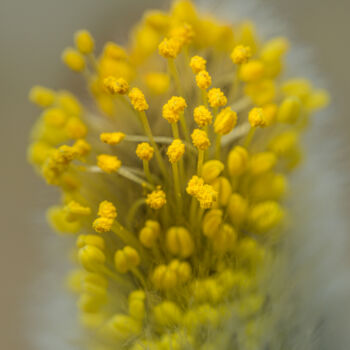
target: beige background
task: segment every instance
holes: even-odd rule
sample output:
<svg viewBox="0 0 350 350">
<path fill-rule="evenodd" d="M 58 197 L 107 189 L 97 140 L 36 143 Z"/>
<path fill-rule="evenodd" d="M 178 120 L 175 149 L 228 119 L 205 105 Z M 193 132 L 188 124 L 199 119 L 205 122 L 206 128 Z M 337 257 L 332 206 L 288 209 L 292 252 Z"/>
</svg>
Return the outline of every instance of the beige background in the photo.
<svg viewBox="0 0 350 350">
<path fill-rule="evenodd" d="M 71 43 L 72 32 L 80 28 L 87 28 L 93 32 L 99 47 L 107 40 L 116 38 L 122 40 L 126 37 L 127 27 L 122 21 L 134 22 L 138 17 L 142 9 L 158 1 L 134 0 L 0 0 L 0 131 L 1 171 L 0 192 L 1 196 L 0 305 L 0 348 L 6 350 L 32 349 L 25 338 L 23 330 L 23 315 L 24 305 L 30 303 L 38 303 L 40 299 L 31 300 L 28 296 L 28 288 L 45 267 L 46 261 L 43 257 L 42 244 L 48 234 L 42 213 L 44 208 L 54 202 L 55 194 L 53 190 L 45 187 L 26 162 L 25 152 L 30 128 L 38 112 L 36 108 L 27 103 L 27 93 L 31 85 L 39 83 L 53 87 L 76 86 L 79 82 L 61 65 L 59 57 L 62 48 Z M 348 19 L 350 4 L 349 0 L 261 0 L 260 3 L 271 6 L 288 22 L 294 36 L 302 44 L 312 46 L 315 51 L 316 63 L 327 79 L 333 95 L 333 101 L 340 113 L 333 117 L 335 127 L 343 125 L 350 127 L 347 118 L 350 51 L 349 44 L 350 25 Z M 342 161 L 347 162 L 346 156 Z"/>
</svg>

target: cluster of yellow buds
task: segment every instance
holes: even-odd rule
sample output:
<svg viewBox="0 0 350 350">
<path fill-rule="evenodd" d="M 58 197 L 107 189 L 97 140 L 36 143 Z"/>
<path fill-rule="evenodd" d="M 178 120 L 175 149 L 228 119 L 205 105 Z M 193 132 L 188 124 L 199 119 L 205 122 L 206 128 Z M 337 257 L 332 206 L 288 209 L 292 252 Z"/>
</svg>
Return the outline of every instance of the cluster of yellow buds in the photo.
<svg viewBox="0 0 350 350">
<path fill-rule="evenodd" d="M 234 348 L 257 348 L 264 332 L 263 311 L 273 301 L 267 294 L 264 272 L 272 258 L 278 253 L 278 243 L 282 238 L 287 210 L 283 202 L 288 186 L 287 176 L 300 162 L 302 155 L 299 140 L 313 113 L 327 104 L 327 93 L 313 88 L 310 82 L 300 78 L 283 80 L 284 58 L 289 46 L 285 38 L 274 38 L 266 42 L 260 41 L 251 22 L 225 23 L 199 12 L 190 0 L 176 0 L 169 11 L 148 11 L 132 32 L 128 49 L 111 42 L 106 44 L 101 54 L 96 56 L 93 37 L 86 31 L 79 31 L 75 37 L 75 47 L 64 50 L 63 61 L 72 70 L 81 74 L 100 113 L 91 113 L 70 93 L 37 86 L 30 91 L 30 100 L 43 110 L 33 130 L 28 158 L 48 183 L 59 187 L 63 193 L 61 205 L 50 209 L 47 216 L 55 230 L 78 235 L 73 253 L 81 268 L 69 275 L 69 286 L 79 295 L 77 301 L 82 323 L 91 333 L 89 348 L 109 350 L 119 348 L 131 350 L 152 349 L 219 349 L 220 332 L 228 331 L 227 323 L 233 320 L 239 325 L 228 338 L 238 344 L 228 344 Z"/>
</svg>

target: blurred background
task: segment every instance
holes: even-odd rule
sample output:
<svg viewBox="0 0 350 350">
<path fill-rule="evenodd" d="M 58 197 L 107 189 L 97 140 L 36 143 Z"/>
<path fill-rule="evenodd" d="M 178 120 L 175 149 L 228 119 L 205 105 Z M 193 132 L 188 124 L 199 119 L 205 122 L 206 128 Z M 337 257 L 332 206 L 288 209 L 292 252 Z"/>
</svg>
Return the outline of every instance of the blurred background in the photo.
<svg viewBox="0 0 350 350">
<path fill-rule="evenodd" d="M 42 180 L 36 176 L 26 161 L 26 150 L 30 129 L 39 111 L 27 102 L 28 91 L 33 84 L 40 84 L 53 88 L 70 88 L 76 91 L 81 81 L 60 63 L 60 55 L 63 48 L 72 43 L 72 35 L 77 29 L 86 28 L 94 35 L 98 49 L 108 40 L 126 41 L 129 26 L 138 19 L 145 8 L 161 6 L 166 8 L 168 1 L 154 0 L 60 0 L 0 0 L 0 44 L 1 50 L 0 63 L 1 172 L 0 191 L 2 198 L 1 202 L 0 303 L 0 348 L 15 350 L 19 349 L 36 350 L 29 342 L 25 328 L 28 323 L 28 305 L 40 311 L 41 295 L 45 295 L 45 290 L 34 290 L 35 282 L 45 269 L 49 269 L 46 244 L 50 232 L 44 220 L 44 210 L 56 200 L 57 193 L 44 185 Z M 265 6 L 271 6 L 290 27 L 291 34 L 300 44 L 314 48 L 315 63 L 328 82 L 334 104 L 338 111 L 337 115 L 329 115 L 334 121 L 334 130 L 346 130 L 350 125 L 347 116 L 348 83 L 350 79 L 350 48 L 348 41 L 350 26 L 348 19 L 350 4 L 349 0 L 293 0 L 259 0 Z M 62 275 L 52 270 L 51 286 L 46 288 L 60 288 Z M 36 323 L 36 316 L 34 312 L 29 318 L 29 322 Z M 49 245 L 61 244 L 55 239 L 51 239 Z M 341 161 L 348 162 L 345 156 Z"/>
</svg>

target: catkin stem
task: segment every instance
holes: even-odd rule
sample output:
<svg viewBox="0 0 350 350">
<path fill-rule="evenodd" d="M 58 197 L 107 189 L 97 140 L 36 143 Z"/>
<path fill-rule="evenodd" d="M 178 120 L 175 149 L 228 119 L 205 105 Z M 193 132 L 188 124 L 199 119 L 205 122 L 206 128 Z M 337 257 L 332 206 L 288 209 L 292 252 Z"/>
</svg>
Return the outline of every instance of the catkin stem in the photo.
<svg viewBox="0 0 350 350">
<path fill-rule="evenodd" d="M 173 175 L 174 179 L 175 192 L 176 202 L 176 210 L 178 220 L 181 216 L 182 212 L 182 197 L 180 184 L 179 171 L 177 162 L 176 162 L 172 164 Z"/>
</svg>

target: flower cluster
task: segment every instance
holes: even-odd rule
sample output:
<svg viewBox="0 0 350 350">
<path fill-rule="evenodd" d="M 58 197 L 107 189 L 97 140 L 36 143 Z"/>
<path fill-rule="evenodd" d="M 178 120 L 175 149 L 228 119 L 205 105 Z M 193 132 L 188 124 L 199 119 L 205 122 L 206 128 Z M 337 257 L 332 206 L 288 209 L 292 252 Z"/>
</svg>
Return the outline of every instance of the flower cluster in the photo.
<svg viewBox="0 0 350 350">
<path fill-rule="evenodd" d="M 94 40 L 87 31 L 79 31 L 75 37 L 75 47 L 65 49 L 62 58 L 69 68 L 82 76 L 97 108 L 91 111 L 70 93 L 37 86 L 30 91 L 30 100 L 43 109 L 34 129 L 28 155 L 31 162 L 48 183 L 62 189 L 62 203 L 48 210 L 49 220 L 55 230 L 76 235 L 76 247 L 72 248 L 78 267 L 68 277 L 69 286 L 76 293 L 81 322 L 91 332 L 90 349 L 200 349 L 217 349 L 220 334 L 229 320 L 235 319 L 240 326 L 232 330 L 230 348 L 254 348 L 262 337 L 261 315 L 271 302 L 261 282 L 264 270 L 278 249 L 286 214 L 283 201 L 288 185 L 287 176 L 301 161 L 299 139 L 314 112 L 327 104 L 327 94 L 302 78 L 283 80 L 284 58 L 289 46 L 287 39 L 280 37 L 261 42 L 251 22 L 228 24 L 199 13 L 190 0 L 175 1 L 169 12 L 153 11 L 147 13 L 133 31 L 128 49 L 111 42 L 106 44 L 101 54 L 95 55 Z"/>
</svg>

